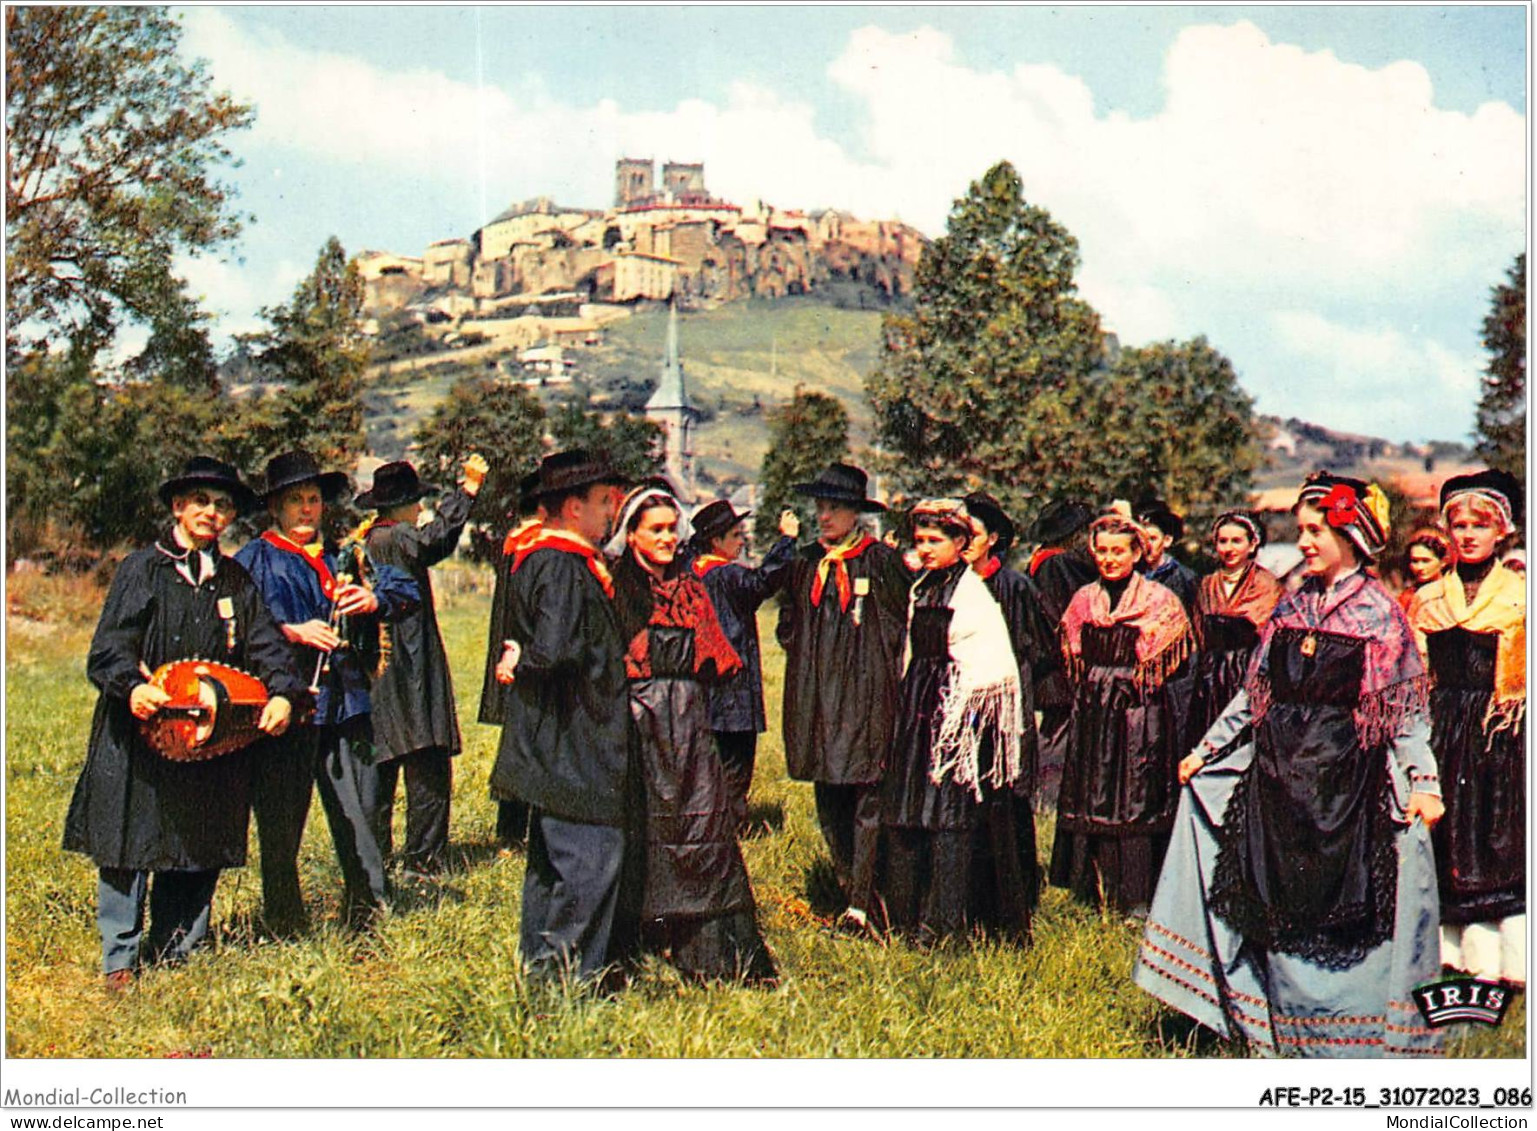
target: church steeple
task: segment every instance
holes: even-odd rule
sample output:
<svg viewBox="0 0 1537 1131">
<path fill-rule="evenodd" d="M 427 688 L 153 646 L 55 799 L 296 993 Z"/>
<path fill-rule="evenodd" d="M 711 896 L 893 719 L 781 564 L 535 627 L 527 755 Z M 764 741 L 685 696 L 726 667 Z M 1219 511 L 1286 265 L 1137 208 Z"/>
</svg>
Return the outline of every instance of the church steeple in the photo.
<svg viewBox="0 0 1537 1131">
<path fill-rule="evenodd" d="M 665 353 L 658 387 L 648 401 L 645 410 L 646 416 L 660 424 L 666 433 L 666 475 L 679 492 L 683 502 L 692 502 L 694 494 L 694 473 L 691 437 L 692 429 L 700 414 L 689 398 L 679 353 L 677 308 L 675 300 L 670 301 Z"/>
</svg>

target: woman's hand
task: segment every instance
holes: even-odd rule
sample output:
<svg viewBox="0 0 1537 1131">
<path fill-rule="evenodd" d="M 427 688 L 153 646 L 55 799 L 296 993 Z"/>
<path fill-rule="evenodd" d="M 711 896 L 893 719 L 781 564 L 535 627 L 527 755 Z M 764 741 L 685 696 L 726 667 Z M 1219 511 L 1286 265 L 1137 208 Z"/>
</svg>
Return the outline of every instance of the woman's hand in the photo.
<svg viewBox="0 0 1537 1131">
<path fill-rule="evenodd" d="M 1423 792 L 1411 792 L 1406 809 L 1406 816 L 1411 824 L 1416 817 L 1422 818 L 1428 830 L 1433 828 L 1443 815 L 1446 808 L 1440 796 Z"/>
<path fill-rule="evenodd" d="M 1178 780 L 1181 785 L 1187 784 L 1193 776 L 1201 770 L 1207 762 L 1204 756 L 1199 753 L 1191 753 L 1181 760 L 1178 767 Z"/>
</svg>

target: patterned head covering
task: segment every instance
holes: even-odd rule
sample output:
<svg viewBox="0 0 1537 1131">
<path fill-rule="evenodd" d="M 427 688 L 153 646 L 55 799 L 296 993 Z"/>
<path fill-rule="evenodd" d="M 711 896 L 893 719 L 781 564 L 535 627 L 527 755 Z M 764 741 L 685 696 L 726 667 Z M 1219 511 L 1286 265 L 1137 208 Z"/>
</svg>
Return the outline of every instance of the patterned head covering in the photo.
<svg viewBox="0 0 1537 1131">
<path fill-rule="evenodd" d="M 1441 493 L 1441 509 L 1443 520 L 1449 522 L 1450 511 L 1456 505 L 1476 500 L 1485 504 L 1495 513 L 1501 524 L 1500 537 L 1513 533 L 1519 520 L 1521 506 L 1524 501 L 1519 481 L 1507 473 L 1494 470 L 1487 470 L 1479 473 L 1450 478 L 1443 485 Z"/>
<path fill-rule="evenodd" d="M 1319 471 L 1308 476 L 1299 494 L 1297 506 L 1305 504 L 1323 512 L 1328 526 L 1350 540 L 1367 560 L 1373 560 L 1380 554 L 1386 543 L 1390 519 L 1390 508 L 1387 498 L 1376 484 Z"/>
<path fill-rule="evenodd" d="M 1132 535 L 1145 561 L 1151 558 L 1151 546 L 1147 528 L 1118 508 L 1102 514 L 1089 525 L 1089 540 L 1091 551 L 1094 543 L 1095 536 L 1100 533 Z"/>
<path fill-rule="evenodd" d="M 627 537 L 631 524 L 641 512 L 652 507 L 664 506 L 674 510 L 678 515 L 678 544 L 681 548 L 691 535 L 692 528 L 684 509 L 675 496 L 665 484 L 653 481 L 644 483 L 630 491 L 623 501 L 613 534 L 605 549 L 610 556 L 617 558 L 627 550 Z"/>
<path fill-rule="evenodd" d="M 915 530 L 921 526 L 939 528 L 951 537 L 964 537 L 969 541 L 975 534 L 972 517 L 964 500 L 956 498 L 938 498 L 923 500 L 912 508 L 908 515 L 910 527 Z"/>
</svg>

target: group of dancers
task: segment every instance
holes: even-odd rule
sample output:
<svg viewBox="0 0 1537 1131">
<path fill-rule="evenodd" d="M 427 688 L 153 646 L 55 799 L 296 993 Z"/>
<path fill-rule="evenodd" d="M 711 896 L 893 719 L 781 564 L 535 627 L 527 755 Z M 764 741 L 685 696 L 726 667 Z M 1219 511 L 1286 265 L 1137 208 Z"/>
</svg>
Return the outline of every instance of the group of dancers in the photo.
<svg viewBox="0 0 1537 1131">
<path fill-rule="evenodd" d="M 1294 1055 L 1436 1054 L 1441 1041 L 1418 1015 L 1409 992 L 1449 968 L 1524 986 L 1524 573 L 1506 556 L 1518 535 L 1524 493 L 1513 478 L 1493 470 L 1447 480 L 1439 525 L 1409 539 L 1415 586 L 1395 600 L 1377 572 L 1391 530 L 1386 499 L 1374 484 L 1321 472 L 1309 477 L 1296 500 L 1300 576 L 1282 582 L 1256 562 L 1267 527 L 1247 510 L 1225 512 L 1208 532 L 1218 570 L 1201 579 L 1168 553 L 1184 523 L 1164 502 L 1051 503 L 1024 533 L 1036 548 L 1019 571 L 1009 565 L 1017 528 L 993 495 L 923 499 L 879 538 L 862 519 L 883 510 L 861 469 L 837 462 L 794 490 L 815 503 L 816 537 L 803 546 L 793 510 L 756 567 L 742 562 L 747 514 L 718 499 L 690 513 L 663 480 L 632 485 L 598 452 L 549 455 L 522 484 L 523 513 L 501 547 L 480 718 L 502 728 L 491 779 L 503 838 L 527 842 L 520 939 L 528 979 L 622 980 L 637 955 L 658 954 L 689 977 L 776 983 L 740 848 L 759 734 L 767 729 L 757 611 L 773 598 L 785 657 L 782 728 L 788 776 L 809 783 L 842 904 L 838 928 L 928 946 L 981 928 L 1026 944 L 1043 879 L 1126 916 L 1144 931 L 1133 980 L 1176 1010 L 1260 1052 Z M 299 451 L 271 460 L 260 496 L 230 467 L 200 456 L 160 489 L 172 520 L 162 538 L 118 569 L 93 642 L 88 672 L 101 694 L 64 844 L 95 859 L 107 986 L 126 990 L 142 963 L 182 959 L 205 934 L 218 869 L 244 863 L 247 813 L 256 815 L 267 927 L 288 934 L 306 927 L 295 862 L 312 786 L 318 786 L 343 872 L 345 918 L 364 928 L 388 907 L 392 794 L 403 770 L 408 800 L 403 875 L 429 876 L 445 863 L 451 758 L 461 746 L 427 569 L 453 550 L 487 470 L 477 456 L 425 526 L 415 469 L 387 464 L 357 504 L 376 515 L 341 548 L 321 544 L 322 515 L 348 482 Z M 171 702 L 151 677 L 157 665 L 195 655 L 250 670 L 269 691 L 248 747 L 204 761 L 169 761 L 145 743 L 142 724 Z M 228 559 L 217 543 L 232 518 L 265 506 L 272 528 Z M 1036 812 L 1056 810 L 1046 876 L 1037 869 Z"/>
</svg>

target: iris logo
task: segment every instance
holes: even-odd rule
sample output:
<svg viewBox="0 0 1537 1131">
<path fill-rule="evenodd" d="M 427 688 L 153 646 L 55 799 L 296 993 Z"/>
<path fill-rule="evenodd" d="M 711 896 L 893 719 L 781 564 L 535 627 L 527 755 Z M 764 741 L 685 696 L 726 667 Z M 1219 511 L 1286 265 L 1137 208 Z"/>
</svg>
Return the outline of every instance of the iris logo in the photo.
<svg viewBox="0 0 1537 1131">
<path fill-rule="evenodd" d="M 1495 1026 L 1500 1024 L 1512 996 L 1509 990 L 1501 984 L 1468 977 L 1451 978 L 1416 988 L 1412 994 L 1428 1027 L 1435 1028 L 1458 1022 L 1473 1022 Z"/>
</svg>

